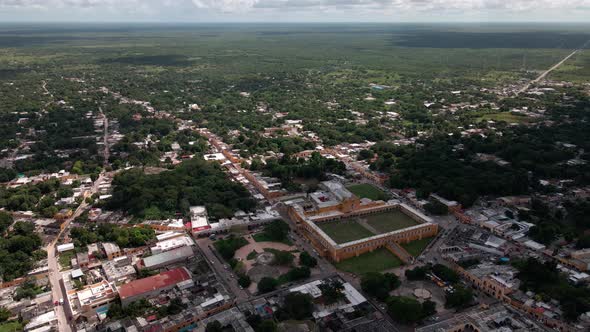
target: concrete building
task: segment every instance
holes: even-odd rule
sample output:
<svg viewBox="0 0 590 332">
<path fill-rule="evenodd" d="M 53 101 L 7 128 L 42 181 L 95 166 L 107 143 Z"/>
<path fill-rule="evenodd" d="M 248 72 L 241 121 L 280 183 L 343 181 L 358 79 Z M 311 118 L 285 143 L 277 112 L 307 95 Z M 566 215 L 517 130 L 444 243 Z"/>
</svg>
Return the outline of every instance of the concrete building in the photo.
<svg viewBox="0 0 590 332">
<path fill-rule="evenodd" d="M 107 256 L 108 260 L 111 260 L 115 258 L 119 257 L 123 255 L 123 253 L 118 245 L 114 243 L 108 242 L 104 242 L 106 243 L 102 243 L 102 246 L 106 256 Z"/>
<path fill-rule="evenodd" d="M 86 287 L 82 290 L 76 293 L 77 300 L 79 301 L 80 314 L 88 318 L 89 317 L 93 316 L 103 308 L 105 308 L 117 300 L 117 290 L 113 284 L 103 280 L 103 281 Z"/>
<path fill-rule="evenodd" d="M 102 264 L 102 267 L 104 271 L 108 281 L 113 282 L 119 284 L 129 280 L 133 276 L 136 274 L 136 270 L 131 264 L 131 262 L 129 258 L 125 256 L 115 258 L 111 261 L 107 261 Z"/>
<path fill-rule="evenodd" d="M 194 254 L 192 246 L 185 246 L 164 252 L 144 258 L 143 261 L 143 267 L 150 269 L 157 269 L 172 264 L 183 261 L 195 255 Z"/>
<path fill-rule="evenodd" d="M 435 236 L 438 232 L 438 225 L 433 223 L 431 219 L 418 211 L 406 205 L 393 202 L 374 201 L 358 198 L 339 183 L 334 181 L 320 183 L 321 191 L 310 194 L 308 199 L 301 201 L 285 202 L 288 206 L 288 213 L 291 219 L 297 223 L 303 235 L 307 237 L 321 255 L 325 256 L 336 262 L 384 247 L 391 251 L 405 262 L 412 261 L 413 257 L 398 244 Z M 398 210 L 417 222 L 417 225 L 345 243 L 338 244 L 319 227 L 318 223 L 342 220 L 388 212 Z"/>
<path fill-rule="evenodd" d="M 122 305 L 125 306 L 132 302 L 140 299 L 153 297 L 158 295 L 181 284 L 186 284 L 192 281 L 191 273 L 184 267 L 160 273 L 160 274 L 137 280 L 121 285 L 118 290 Z"/>
<path fill-rule="evenodd" d="M 192 246 L 196 243 L 188 236 L 184 235 L 185 236 L 180 236 L 172 238 L 157 242 L 155 246 L 151 247 L 150 250 L 152 254 L 157 254 L 175 249 L 186 246 Z"/>
</svg>

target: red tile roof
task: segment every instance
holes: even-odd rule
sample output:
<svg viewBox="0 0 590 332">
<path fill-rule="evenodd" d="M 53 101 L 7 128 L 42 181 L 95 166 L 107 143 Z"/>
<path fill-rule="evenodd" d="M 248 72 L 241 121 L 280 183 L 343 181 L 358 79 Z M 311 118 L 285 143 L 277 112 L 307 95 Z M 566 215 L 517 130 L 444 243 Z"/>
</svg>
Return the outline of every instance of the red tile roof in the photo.
<svg viewBox="0 0 590 332">
<path fill-rule="evenodd" d="M 147 278 L 139 279 L 123 285 L 119 289 L 119 295 L 122 300 L 129 297 L 135 296 L 153 291 L 153 290 L 166 288 L 177 284 L 183 281 L 191 279 L 191 275 L 186 268 L 178 268 L 173 270 L 167 271 Z"/>
</svg>

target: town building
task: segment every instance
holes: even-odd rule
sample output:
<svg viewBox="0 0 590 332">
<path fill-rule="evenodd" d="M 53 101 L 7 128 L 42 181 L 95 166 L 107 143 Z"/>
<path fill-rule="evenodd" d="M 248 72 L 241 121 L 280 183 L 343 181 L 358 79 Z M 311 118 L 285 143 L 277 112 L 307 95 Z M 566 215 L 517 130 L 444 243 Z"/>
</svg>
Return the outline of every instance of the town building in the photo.
<svg viewBox="0 0 590 332">
<path fill-rule="evenodd" d="M 118 290 L 122 305 L 126 306 L 130 303 L 141 299 L 153 297 L 158 295 L 177 286 L 183 288 L 192 286 L 192 277 L 188 269 L 181 267 L 149 277 L 137 280 L 121 285 Z"/>
<path fill-rule="evenodd" d="M 195 255 L 192 246 L 184 246 L 175 249 L 159 253 L 155 255 L 149 256 L 143 259 L 143 267 L 147 269 L 156 269 L 160 268 L 176 263 L 184 261 Z"/>
</svg>

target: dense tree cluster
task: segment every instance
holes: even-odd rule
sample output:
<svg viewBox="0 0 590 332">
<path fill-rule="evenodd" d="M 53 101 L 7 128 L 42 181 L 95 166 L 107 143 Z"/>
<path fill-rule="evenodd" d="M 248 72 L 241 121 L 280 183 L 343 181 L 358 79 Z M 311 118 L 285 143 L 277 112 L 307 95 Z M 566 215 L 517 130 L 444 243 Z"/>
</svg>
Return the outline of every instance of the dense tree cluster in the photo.
<svg viewBox="0 0 590 332">
<path fill-rule="evenodd" d="M 373 296 L 382 301 L 386 300 L 389 296 L 389 293 L 396 288 L 401 284 L 398 277 L 394 274 L 390 273 L 380 274 L 382 273 L 368 273 L 361 278 L 361 287 L 363 291 L 372 296 Z"/>
<path fill-rule="evenodd" d="M 590 289 L 584 285 L 574 285 L 570 284 L 566 276 L 562 275 L 557 268 L 555 262 L 542 262 L 534 258 L 529 258 L 525 260 L 516 262 L 515 265 L 519 271 L 518 277 L 521 282 L 520 288 L 525 291 L 529 290 L 541 295 L 545 300 L 554 299 L 559 301 L 564 317 L 569 320 L 576 320 L 580 314 L 587 312 L 590 308 Z"/>
<path fill-rule="evenodd" d="M 70 232 L 70 234 L 76 247 L 83 247 L 89 244 L 99 242 L 114 242 L 122 248 L 138 247 L 146 245 L 150 241 L 155 240 L 155 233 L 153 229 L 141 227 L 122 227 L 112 224 L 99 224 L 86 227 L 74 227 Z"/>
<path fill-rule="evenodd" d="M 118 174 L 113 181 L 113 195 L 106 205 L 112 209 L 120 209 L 139 218 L 152 219 L 170 218 L 178 213 L 188 214 L 190 206 L 197 205 L 206 205 L 209 215 L 213 218 L 231 217 L 236 210 L 250 211 L 255 207 L 255 203 L 246 189 L 239 184 L 229 180 L 218 164 L 196 159 L 192 159 L 183 163 L 173 170 L 153 175 L 145 175 L 141 169 L 134 169 Z"/>
<path fill-rule="evenodd" d="M 292 181 L 297 178 L 324 180 L 327 173 L 342 174 L 345 172 L 346 168 L 342 162 L 332 159 L 328 159 L 321 156 L 318 152 L 314 152 L 308 160 L 301 158 L 292 158 L 287 155 L 278 160 L 275 159 L 269 160 L 263 168 L 264 174 L 280 179 L 283 184 L 286 188 L 298 189 L 297 185 Z"/>
<path fill-rule="evenodd" d="M 0 239 L 0 276 L 3 280 L 8 281 L 23 276 L 33 268 L 35 261 L 46 257 L 46 253 L 40 249 L 42 244 L 42 239 L 35 232 L 35 224 L 28 222 L 19 222 L 14 223 L 11 231 Z"/>
</svg>

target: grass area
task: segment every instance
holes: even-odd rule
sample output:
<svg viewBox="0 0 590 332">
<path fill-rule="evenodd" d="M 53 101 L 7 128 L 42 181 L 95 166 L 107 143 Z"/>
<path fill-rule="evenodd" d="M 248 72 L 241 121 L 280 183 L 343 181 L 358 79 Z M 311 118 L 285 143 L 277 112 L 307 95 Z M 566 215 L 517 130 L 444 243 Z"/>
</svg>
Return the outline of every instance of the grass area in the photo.
<svg viewBox="0 0 590 332">
<path fill-rule="evenodd" d="M 257 242 L 277 242 L 277 241 L 270 239 L 264 232 L 260 232 L 253 235 L 252 236 L 253 239 Z M 279 241 L 279 243 L 283 243 L 287 245 L 292 245 L 292 242 L 287 238 L 283 239 L 285 240 Z"/>
<path fill-rule="evenodd" d="M 406 251 L 412 255 L 412 256 L 417 257 L 421 254 L 428 245 L 434 238 L 435 237 L 428 237 L 430 238 L 426 238 L 419 240 L 414 241 L 404 244 L 401 245 Z"/>
<path fill-rule="evenodd" d="M 368 237 L 375 235 L 367 229 L 361 225 L 354 221 L 346 221 L 342 222 L 338 221 L 339 222 L 321 222 L 317 224 L 325 233 L 337 243 L 343 243 L 352 241 Z"/>
<path fill-rule="evenodd" d="M 59 257 L 59 262 L 60 266 L 64 269 L 68 269 L 71 268 L 71 259 L 74 258 L 75 254 L 75 252 L 71 250 L 60 254 Z"/>
<path fill-rule="evenodd" d="M 418 225 L 416 221 L 409 216 L 402 212 L 398 210 L 389 211 L 389 212 L 366 216 L 362 217 L 370 226 L 374 228 L 381 233 L 386 233 L 413 226 Z"/>
<path fill-rule="evenodd" d="M 8 322 L 6 323 L 0 324 L 0 332 L 8 332 L 21 331 L 23 330 L 23 326 L 21 323 L 17 322 Z"/>
<path fill-rule="evenodd" d="M 357 275 L 361 275 L 372 272 L 379 272 L 397 267 L 403 265 L 402 261 L 388 250 L 383 247 L 372 252 L 366 253 L 334 264 L 338 269 L 356 274 Z"/>
<path fill-rule="evenodd" d="M 500 113 L 492 113 L 483 115 L 476 120 L 481 121 L 487 121 L 491 120 L 496 122 L 503 121 L 509 123 L 525 123 L 532 122 L 535 120 L 526 116 L 515 114 L 507 112 L 502 112 Z"/>
<path fill-rule="evenodd" d="M 391 197 L 389 195 L 380 189 L 370 184 L 357 184 L 346 187 L 347 189 L 360 198 L 368 198 L 372 200 L 387 200 Z"/>
</svg>

